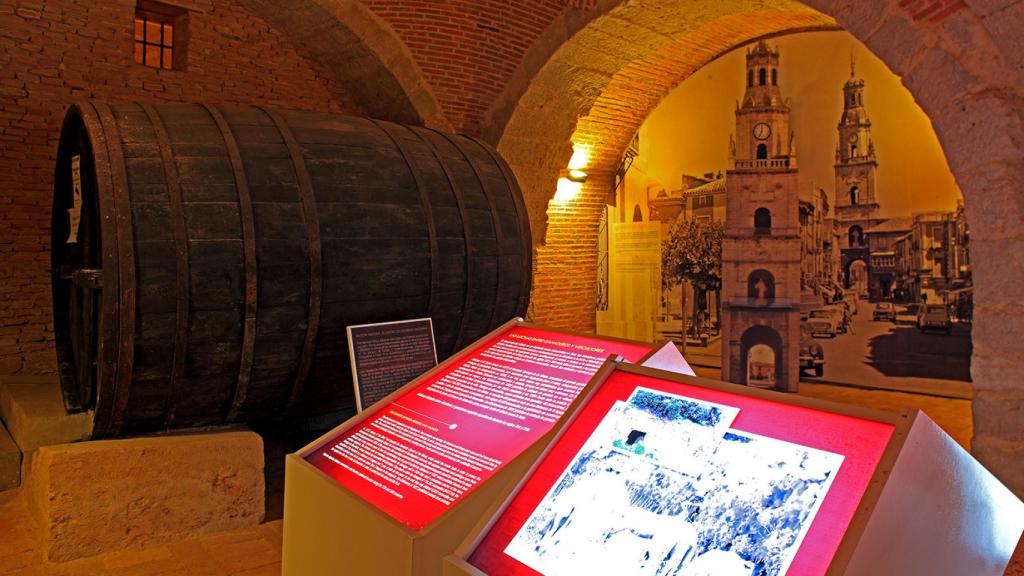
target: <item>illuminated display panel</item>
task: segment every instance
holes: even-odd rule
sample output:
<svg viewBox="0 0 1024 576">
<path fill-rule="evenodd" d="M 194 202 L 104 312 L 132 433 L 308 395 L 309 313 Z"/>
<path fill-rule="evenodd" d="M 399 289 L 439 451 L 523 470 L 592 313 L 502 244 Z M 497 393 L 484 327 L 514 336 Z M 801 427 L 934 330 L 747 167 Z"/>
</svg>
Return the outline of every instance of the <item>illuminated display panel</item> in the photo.
<svg viewBox="0 0 1024 576">
<path fill-rule="evenodd" d="M 396 397 L 362 421 L 319 445 L 305 456 L 305 460 L 349 490 L 410 529 L 420 531 L 552 429 L 561 416 L 609 355 L 617 354 L 634 363 L 651 351 L 648 345 L 572 335 L 519 324 L 481 344 Z"/>
<path fill-rule="evenodd" d="M 739 409 L 729 428 L 735 436 L 761 437 L 770 443 L 796 445 L 820 456 L 825 465 L 836 465 L 836 459 L 842 459 L 837 473 L 829 478 L 830 485 L 821 490 L 825 498 L 818 503 L 795 554 L 785 562 L 789 574 L 820 574 L 826 572 L 895 428 L 892 424 L 863 419 L 712 389 L 616 370 L 598 389 L 557 441 L 471 553 L 469 563 L 488 574 L 533 575 L 541 573 L 513 558 L 509 553 L 525 558 L 522 544 L 512 544 L 521 537 L 528 520 L 551 501 L 547 498 L 555 492 L 552 488 L 562 478 L 570 464 L 579 469 L 577 457 L 592 437 L 600 435 L 600 427 L 640 389 L 668 393 L 707 403 Z M 598 516 L 591 516 L 587 524 L 601 524 L 600 511 L 613 508 L 611 497 L 603 500 L 598 496 Z M 657 538 L 656 529 L 650 534 L 639 534 L 644 538 Z M 551 569 L 544 573 L 558 574 L 559 570 Z"/>
</svg>

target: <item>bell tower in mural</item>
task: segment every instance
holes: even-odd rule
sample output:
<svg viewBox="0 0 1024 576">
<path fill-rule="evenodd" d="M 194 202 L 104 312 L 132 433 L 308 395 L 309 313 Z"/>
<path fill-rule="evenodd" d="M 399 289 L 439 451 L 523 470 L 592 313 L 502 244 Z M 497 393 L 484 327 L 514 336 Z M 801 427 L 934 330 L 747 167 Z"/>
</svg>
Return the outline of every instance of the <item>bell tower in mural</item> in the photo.
<svg viewBox="0 0 1024 576">
<path fill-rule="evenodd" d="M 867 231 L 881 221 L 877 217 L 879 206 L 876 200 L 875 174 L 878 166 L 871 134 L 871 124 L 863 103 L 864 80 L 856 77 L 855 64 L 851 57 L 851 75 L 843 87 L 843 111 L 838 127 L 839 137 L 835 157 L 835 200 L 837 225 L 842 234 L 840 239 L 842 280 L 844 287 L 858 292 L 863 296 L 867 296 L 870 270 L 870 261 Z"/>
<path fill-rule="evenodd" d="M 790 124 L 790 110 L 779 89 L 779 53 L 762 41 L 746 53 L 746 90 L 736 110 L 736 134 L 730 145 L 730 167 L 726 180 L 726 216 L 722 263 L 723 330 L 722 335 L 722 379 L 732 382 L 787 391 L 797 391 L 799 372 L 800 231 L 797 159 Z"/>
</svg>

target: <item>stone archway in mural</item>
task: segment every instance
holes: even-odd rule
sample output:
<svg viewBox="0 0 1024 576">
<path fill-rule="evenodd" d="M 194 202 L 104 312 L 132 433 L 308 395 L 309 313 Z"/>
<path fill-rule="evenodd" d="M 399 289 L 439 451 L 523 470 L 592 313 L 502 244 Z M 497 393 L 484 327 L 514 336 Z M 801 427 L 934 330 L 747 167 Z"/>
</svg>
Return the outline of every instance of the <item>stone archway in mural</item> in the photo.
<svg viewBox="0 0 1024 576">
<path fill-rule="evenodd" d="M 1024 204 L 1017 191 L 1024 181 L 1019 161 L 1024 120 L 1020 97 L 1021 72 L 1013 67 L 1021 52 L 1004 34 L 994 39 L 989 20 L 1002 5 L 979 9 L 958 1 L 920 15 L 916 5 L 885 0 L 846 2 L 838 0 L 770 1 L 709 0 L 685 3 L 680 0 L 596 0 L 586 9 L 571 9 L 536 42 L 490 112 L 485 134 L 507 158 L 525 190 L 537 248 L 532 314 L 535 320 L 589 331 L 594 329 L 598 222 L 628 142 L 648 114 L 673 87 L 716 56 L 762 37 L 808 30 L 845 29 L 862 42 L 902 80 L 931 120 L 962 193 L 971 230 L 976 326 L 989 322 L 1000 329 L 976 331 L 972 366 L 975 422 L 974 453 L 1019 493 L 1024 493 L 1024 455 L 1019 442 L 1006 442 L 1007 422 L 1024 423 L 1014 407 L 1024 405 L 1024 391 L 1006 375 L 1020 373 L 1017 344 L 1024 335 L 1024 323 L 1011 320 L 1024 316 L 1024 306 L 1013 292 L 1024 280 L 1024 265 L 1006 271 L 1005 253 L 1024 254 L 1024 237 L 1017 228 L 1024 217 Z M 588 150 L 589 179 L 573 200 L 553 200 L 557 179 L 573 152 L 572 145 Z M 985 420 L 1004 423 L 996 428 L 986 427 Z"/>
<path fill-rule="evenodd" d="M 869 288 L 869 277 L 868 266 L 864 259 L 858 258 L 848 263 L 844 272 L 844 288 L 855 292 L 861 298 L 867 299 Z"/>
<path fill-rule="evenodd" d="M 764 388 L 774 388 L 777 382 L 784 382 L 786 377 L 784 364 L 782 360 L 782 339 L 778 332 L 768 326 L 753 326 L 743 333 L 740 340 L 740 366 L 744 368 L 743 384 Z"/>
<path fill-rule="evenodd" d="M 264 19 L 285 34 L 352 94 L 360 108 L 372 117 L 409 124 L 422 125 L 451 132 L 453 128 L 441 111 L 440 107 L 415 63 L 409 50 L 390 27 L 357 0 L 295 0 L 286 3 L 275 0 L 237 0 L 242 6 Z"/>
</svg>

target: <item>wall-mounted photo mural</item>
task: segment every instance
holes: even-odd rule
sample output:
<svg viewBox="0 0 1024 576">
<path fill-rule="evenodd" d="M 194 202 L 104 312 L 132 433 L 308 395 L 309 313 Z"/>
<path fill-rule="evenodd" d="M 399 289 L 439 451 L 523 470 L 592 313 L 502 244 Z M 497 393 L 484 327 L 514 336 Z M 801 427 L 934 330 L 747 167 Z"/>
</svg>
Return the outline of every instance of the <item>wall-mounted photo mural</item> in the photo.
<svg viewBox="0 0 1024 576">
<path fill-rule="evenodd" d="M 930 122 L 895 75 L 846 32 L 815 32 L 773 38 L 740 48 L 709 63 L 671 91 L 643 124 L 623 159 L 613 203 L 608 205 L 600 255 L 598 332 L 607 335 L 676 342 L 699 373 L 742 384 L 795 392 L 804 386 L 824 383 L 967 397 L 970 393 L 971 324 L 973 303 L 969 240 L 961 196 Z"/>
</svg>

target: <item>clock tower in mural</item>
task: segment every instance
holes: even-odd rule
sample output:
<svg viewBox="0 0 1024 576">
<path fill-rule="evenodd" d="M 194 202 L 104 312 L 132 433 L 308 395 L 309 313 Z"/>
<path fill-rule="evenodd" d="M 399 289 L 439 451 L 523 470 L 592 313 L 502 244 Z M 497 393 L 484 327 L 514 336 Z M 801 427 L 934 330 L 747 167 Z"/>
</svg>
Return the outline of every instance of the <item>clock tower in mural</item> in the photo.
<svg viewBox="0 0 1024 576">
<path fill-rule="evenodd" d="M 726 180 L 726 216 L 722 263 L 722 379 L 732 382 L 789 391 L 797 391 L 799 374 L 800 298 L 801 253 L 798 175 L 794 140 L 790 127 L 790 110 L 778 87 L 779 53 L 762 41 L 746 53 L 746 90 L 736 110 L 736 135 L 730 146 L 730 166 Z"/>
<path fill-rule="evenodd" d="M 835 217 L 840 233 L 842 282 L 845 288 L 857 291 L 863 298 L 868 295 L 870 260 L 867 232 L 881 221 L 877 216 L 879 205 L 876 200 L 875 174 L 878 166 L 871 136 L 871 123 L 863 104 L 864 81 L 856 77 L 854 63 L 851 59 L 851 77 L 843 86 L 844 109 L 838 126 L 839 138 L 835 156 Z"/>
</svg>

